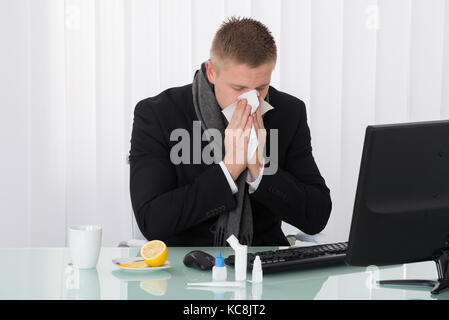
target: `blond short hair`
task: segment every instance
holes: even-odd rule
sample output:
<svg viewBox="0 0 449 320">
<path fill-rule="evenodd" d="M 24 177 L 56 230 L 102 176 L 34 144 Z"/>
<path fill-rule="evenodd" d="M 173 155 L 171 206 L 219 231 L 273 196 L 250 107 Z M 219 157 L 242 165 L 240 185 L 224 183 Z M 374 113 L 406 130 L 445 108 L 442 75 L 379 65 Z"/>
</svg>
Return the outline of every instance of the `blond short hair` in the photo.
<svg viewBox="0 0 449 320">
<path fill-rule="evenodd" d="M 262 23 L 251 18 L 242 18 L 233 16 L 224 21 L 216 33 L 213 40 L 210 52 L 211 60 L 215 65 L 229 62 L 233 62 L 239 64 L 245 64 L 252 68 L 258 67 L 266 62 L 276 61 L 277 55 L 277 49 L 275 41 L 269 29 Z"/>
</svg>

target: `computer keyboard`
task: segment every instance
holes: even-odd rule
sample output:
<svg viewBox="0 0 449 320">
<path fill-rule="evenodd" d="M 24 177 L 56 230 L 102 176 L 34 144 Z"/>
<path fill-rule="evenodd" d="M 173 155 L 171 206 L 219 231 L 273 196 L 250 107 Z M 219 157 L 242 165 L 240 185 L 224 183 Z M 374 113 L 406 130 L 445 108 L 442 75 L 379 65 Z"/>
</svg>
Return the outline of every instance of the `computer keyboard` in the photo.
<svg viewBox="0 0 449 320">
<path fill-rule="evenodd" d="M 264 251 L 253 253 L 248 253 L 247 257 L 248 261 L 247 266 L 248 270 L 252 271 L 253 262 L 256 256 L 260 256 L 262 267 L 264 273 L 270 273 L 289 270 L 302 269 L 312 267 L 320 267 L 343 264 L 346 254 L 347 246 L 348 242 L 341 242 L 337 243 L 326 244 L 304 247 L 295 247 L 270 251 Z M 225 259 L 225 263 L 230 266 L 234 266 L 235 255 L 231 255 Z"/>
</svg>

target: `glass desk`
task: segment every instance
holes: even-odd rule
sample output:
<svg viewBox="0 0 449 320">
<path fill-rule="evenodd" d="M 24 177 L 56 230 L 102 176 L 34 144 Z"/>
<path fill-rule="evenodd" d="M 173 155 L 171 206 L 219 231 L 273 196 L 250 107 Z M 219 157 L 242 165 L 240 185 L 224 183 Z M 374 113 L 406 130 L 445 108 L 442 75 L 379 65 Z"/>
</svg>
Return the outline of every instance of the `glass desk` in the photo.
<svg viewBox="0 0 449 320">
<path fill-rule="evenodd" d="M 185 283 L 211 281 L 211 271 L 201 271 L 185 267 L 182 261 L 186 253 L 192 250 L 199 249 L 216 256 L 219 250 L 213 247 L 199 248 L 168 247 L 168 258 L 173 268 L 145 273 L 136 273 L 120 270 L 118 266 L 111 262 L 114 258 L 139 256 L 139 248 L 111 248 L 103 247 L 101 251 L 97 267 L 89 270 L 79 270 L 70 265 L 69 248 L 0 248 L 0 299 L 125 299 L 224 300 L 250 300 L 267 299 L 271 300 L 354 299 L 372 300 L 370 299 L 449 299 L 449 291 L 436 296 L 430 295 L 430 288 L 409 287 L 405 288 L 379 287 L 375 282 L 380 279 L 433 279 L 437 277 L 434 262 L 425 262 L 387 267 L 356 267 L 342 266 L 284 272 L 264 275 L 264 283 L 256 285 L 247 282 L 245 288 L 197 288 L 187 287 Z M 260 247 L 253 247 L 248 250 L 252 252 L 278 248 Z M 234 280 L 234 269 L 228 266 L 228 280 Z M 233 254 L 232 248 L 223 248 L 223 257 Z M 251 280 L 251 272 L 247 278 Z"/>
</svg>

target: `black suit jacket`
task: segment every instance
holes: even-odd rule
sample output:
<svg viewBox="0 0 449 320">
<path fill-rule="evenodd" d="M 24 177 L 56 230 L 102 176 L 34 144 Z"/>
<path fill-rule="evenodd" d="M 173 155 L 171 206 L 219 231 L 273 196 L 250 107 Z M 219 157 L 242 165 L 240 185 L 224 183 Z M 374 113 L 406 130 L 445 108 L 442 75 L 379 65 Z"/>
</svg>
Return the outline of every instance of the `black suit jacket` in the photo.
<svg viewBox="0 0 449 320">
<path fill-rule="evenodd" d="M 179 142 L 170 140 L 170 135 L 173 130 L 184 127 L 193 136 L 193 121 L 198 121 L 194 110 L 191 84 L 180 87 L 167 89 L 158 95 L 140 101 L 135 108 L 129 160 L 130 164 L 130 189 L 132 205 L 137 223 L 144 236 L 148 239 L 161 239 L 169 245 L 180 246 L 210 246 L 214 243 L 211 228 L 220 214 L 224 214 L 236 207 L 236 200 L 219 164 L 184 164 L 174 165 L 170 159 L 170 149 Z M 282 220 L 309 234 L 319 233 L 326 226 L 331 210 L 330 192 L 315 163 L 312 153 L 310 132 L 307 124 L 305 104 L 300 100 L 269 86 L 269 102 L 274 108 L 263 116 L 264 125 L 267 130 L 267 149 L 269 151 L 270 129 L 278 129 L 278 171 L 273 175 L 264 175 L 256 191 L 250 195 L 254 225 L 253 246 L 277 245 L 289 245 L 281 229 Z M 201 149 L 210 142 L 201 141 Z"/>
</svg>

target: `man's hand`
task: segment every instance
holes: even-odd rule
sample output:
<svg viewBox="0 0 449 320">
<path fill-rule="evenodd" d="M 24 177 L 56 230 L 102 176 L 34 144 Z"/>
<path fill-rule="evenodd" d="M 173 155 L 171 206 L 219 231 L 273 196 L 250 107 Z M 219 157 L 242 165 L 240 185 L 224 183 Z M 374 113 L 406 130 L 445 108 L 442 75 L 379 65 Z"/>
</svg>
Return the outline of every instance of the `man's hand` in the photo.
<svg viewBox="0 0 449 320">
<path fill-rule="evenodd" d="M 258 146 L 256 151 L 254 155 L 250 160 L 248 164 L 248 169 L 250 172 L 253 179 L 257 179 L 264 164 L 264 156 L 263 154 L 266 141 L 266 128 L 265 130 L 261 112 L 261 108 L 262 100 L 260 95 L 259 98 L 259 106 L 256 111 L 249 117 L 252 118 L 252 122 L 254 125 L 258 141 Z"/>
<path fill-rule="evenodd" d="M 253 118 L 250 116 L 251 106 L 247 104 L 247 100 L 242 98 L 237 105 L 234 113 L 225 131 L 225 137 L 224 141 L 225 147 L 225 155 L 223 162 L 228 170 L 234 181 L 236 181 L 239 176 L 247 167 L 247 155 L 249 136 L 253 122 Z"/>
</svg>

